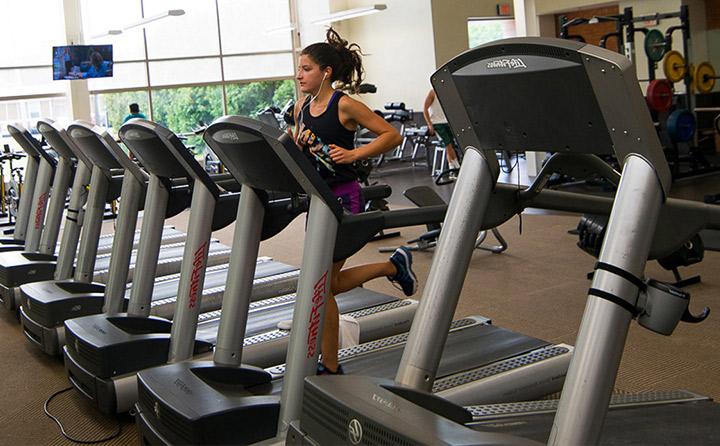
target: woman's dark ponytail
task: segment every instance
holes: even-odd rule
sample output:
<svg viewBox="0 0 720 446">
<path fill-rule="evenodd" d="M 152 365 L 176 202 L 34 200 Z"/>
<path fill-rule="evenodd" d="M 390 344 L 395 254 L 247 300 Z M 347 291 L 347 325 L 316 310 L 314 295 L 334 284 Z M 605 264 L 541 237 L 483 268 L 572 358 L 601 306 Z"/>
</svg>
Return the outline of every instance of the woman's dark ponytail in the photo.
<svg viewBox="0 0 720 446">
<path fill-rule="evenodd" d="M 350 44 L 345 40 L 333 29 L 329 28 L 326 34 L 327 41 L 331 46 L 335 48 L 341 58 L 341 62 L 336 79 L 343 83 L 343 86 L 347 88 L 355 94 L 363 80 L 364 71 L 362 65 L 362 55 L 360 47 L 356 43 Z"/>
<path fill-rule="evenodd" d="M 362 83 L 364 72 L 362 65 L 362 55 L 360 47 L 356 43 L 350 44 L 345 40 L 333 29 L 329 28 L 326 34 L 327 42 L 318 43 L 310 45 L 303 50 L 301 54 L 308 55 L 323 69 L 329 66 L 333 69 L 332 81 L 338 81 L 342 84 L 341 88 L 346 89 L 354 93 L 358 91 L 359 85 Z"/>
</svg>

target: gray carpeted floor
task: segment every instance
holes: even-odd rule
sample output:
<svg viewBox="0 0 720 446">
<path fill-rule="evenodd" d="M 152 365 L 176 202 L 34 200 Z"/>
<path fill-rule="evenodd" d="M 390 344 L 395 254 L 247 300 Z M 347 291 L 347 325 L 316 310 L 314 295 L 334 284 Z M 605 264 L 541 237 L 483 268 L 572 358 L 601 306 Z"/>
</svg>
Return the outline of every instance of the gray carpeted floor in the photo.
<svg viewBox="0 0 720 446">
<path fill-rule="evenodd" d="M 577 224 L 577 216 L 525 215 L 522 220 L 523 234 L 518 233 L 519 223 L 517 217 L 500 228 L 510 247 L 505 253 L 499 255 L 477 250 L 473 257 L 457 311 L 456 317 L 475 314 L 491 317 L 496 324 L 551 341 L 573 343 L 583 310 L 589 282 L 584 278 L 595 261 L 575 247 L 575 237 L 566 233 Z M 615 388 L 624 391 L 684 388 L 716 398 L 720 396 L 720 352 L 717 347 L 720 336 L 720 320 L 713 314 L 705 323 L 698 325 L 681 324 L 672 337 L 665 337 L 649 332 L 633 322 Z M 3 381 L 3 396 L 0 401 L 0 444 L 38 444 L 63 445 L 71 443 L 61 437 L 57 428 L 43 413 L 43 402 L 54 392 L 68 386 L 61 361 L 45 357 L 25 342 L 15 318 L 2 310 L 0 314 L 0 377 Z M 58 396 L 49 407 L 62 421 L 70 434 L 86 440 L 100 438 L 113 432 L 116 421 L 102 416 L 93 410 L 72 391 Z M 702 274 L 702 283 L 689 288 L 693 295 L 692 307 L 697 310 L 717 303 L 720 278 L 717 274 L 720 254 L 708 251 L 704 262 L 683 271 L 683 275 Z M 262 244 L 261 253 L 292 264 L 299 264 L 301 256 L 299 234 L 303 233 L 304 218 L 300 217 L 279 236 Z M 388 256 L 377 252 L 377 247 L 400 243 L 402 239 L 392 239 L 369 244 L 349 261 L 348 265 L 385 260 Z M 108 444 L 137 444 L 132 417 L 121 417 L 123 435 Z M 415 269 L 422 282 L 427 276 L 432 257 L 432 252 L 415 254 Z M 661 280 L 672 280 L 672 274 L 652 262 L 647 269 L 648 275 Z M 396 295 L 400 293 L 383 278 L 369 283 L 368 288 Z M 415 227 L 402 230 L 402 238 L 408 239 L 421 234 L 423 227 Z M 232 227 L 213 234 L 223 242 L 230 245 Z M 188 215 L 182 214 L 172 221 L 184 230 Z M 422 295 L 422 284 L 417 296 Z"/>
</svg>

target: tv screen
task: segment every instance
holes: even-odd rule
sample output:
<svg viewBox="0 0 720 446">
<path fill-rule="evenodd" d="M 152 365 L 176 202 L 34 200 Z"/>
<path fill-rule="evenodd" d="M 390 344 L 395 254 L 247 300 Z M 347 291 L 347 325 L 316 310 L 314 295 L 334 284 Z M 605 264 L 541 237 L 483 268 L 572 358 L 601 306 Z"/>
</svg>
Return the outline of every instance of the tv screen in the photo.
<svg viewBox="0 0 720 446">
<path fill-rule="evenodd" d="M 110 77 L 113 75 L 113 66 L 112 45 L 74 45 L 70 46 L 59 46 L 53 47 L 53 80 L 69 80 L 93 78 Z"/>
</svg>

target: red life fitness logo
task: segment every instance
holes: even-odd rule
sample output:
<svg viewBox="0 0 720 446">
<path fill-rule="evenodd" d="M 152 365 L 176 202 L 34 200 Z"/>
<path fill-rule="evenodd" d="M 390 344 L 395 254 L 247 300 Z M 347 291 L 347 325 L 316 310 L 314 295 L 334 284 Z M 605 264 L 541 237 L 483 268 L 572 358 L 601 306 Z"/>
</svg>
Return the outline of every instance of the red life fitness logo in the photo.
<svg viewBox="0 0 720 446">
<path fill-rule="evenodd" d="M 205 242 L 194 252 L 193 267 L 191 275 L 191 279 L 189 297 L 189 308 L 194 308 L 196 304 L 198 292 L 199 290 L 200 274 L 204 266 L 205 252 L 207 246 L 207 242 Z"/>
<path fill-rule="evenodd" d="M 35 229 L 40 229 L 43 222 L 44 212 L 44 208 L 47 201 L 47 196 L 48 196 L 47 192 L 40 195 L 38 201 L 35 216 L 34 223 Z"/>
<path fill-rule="evenodd" d="M 313 305 L 310 316 L 307 341 L 307 358 L 313 357 L 316 353 L 318 332 L 320 321 L 320 309 L 324 303 L 326 294 L 327 270 L 316 283 L 314 286 L 313 297 L 312 299 Z"/>
</svg>

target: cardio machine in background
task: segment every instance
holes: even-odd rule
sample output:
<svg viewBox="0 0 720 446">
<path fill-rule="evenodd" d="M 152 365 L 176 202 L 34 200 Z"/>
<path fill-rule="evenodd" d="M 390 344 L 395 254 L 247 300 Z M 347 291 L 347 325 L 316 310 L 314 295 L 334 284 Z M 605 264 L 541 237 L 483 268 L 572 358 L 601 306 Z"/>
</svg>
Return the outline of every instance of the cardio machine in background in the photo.
<svg viewBox="0 0 720 446">
<path fill-rule="evenodd" d="M 23 167 L 19 166 L 13 166 L 13 161 L 19 161 L 27 156 L 21 152 L 12 152 L 9 145 L 5 143 L 4 150 L 0 155 L 0 218 L 7 218 L 0 223 L 0 228 L 6 235 L 12 233 L 12 227 L 17 217 L 17 213 L 19 205 L 20 195 L 22 191 L 23 175 Z M 7 177 L 5 171 L 6 161 L 9 174 Z"/>
</svg>

